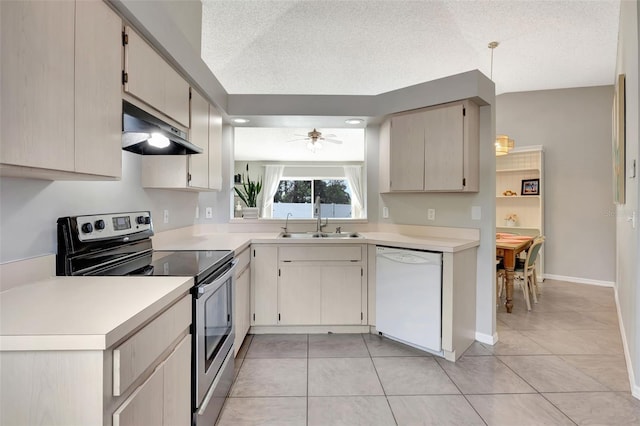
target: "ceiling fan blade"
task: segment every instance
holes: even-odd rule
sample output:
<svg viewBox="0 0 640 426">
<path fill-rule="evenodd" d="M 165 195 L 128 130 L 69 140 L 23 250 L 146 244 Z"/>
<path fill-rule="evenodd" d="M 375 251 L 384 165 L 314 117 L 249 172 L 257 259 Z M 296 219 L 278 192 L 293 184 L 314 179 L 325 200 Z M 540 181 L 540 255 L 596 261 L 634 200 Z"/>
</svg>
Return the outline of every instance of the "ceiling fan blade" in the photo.
<svg viewBox="0 0 640 426">
<path fill-rule="evenodd" d="M 322 138 L 323 141 L 326 142 L 337 144 L 342 144 L 343 142 L 339 140 L 334 139 L 330 139 Z"/>
<path fill-rule="evenodd" d="M 322 136 L 326 138 L 334 138 L 337 136 L 334 134 L 323 134 Z"/>
<path fill-rule="evenodd" d="M 305 141 L 309 140 L 309 138 L 303 138 L 299 139 L 295 139 L 286 141 L 286 143 L 292 142 Z"/>
</svg>

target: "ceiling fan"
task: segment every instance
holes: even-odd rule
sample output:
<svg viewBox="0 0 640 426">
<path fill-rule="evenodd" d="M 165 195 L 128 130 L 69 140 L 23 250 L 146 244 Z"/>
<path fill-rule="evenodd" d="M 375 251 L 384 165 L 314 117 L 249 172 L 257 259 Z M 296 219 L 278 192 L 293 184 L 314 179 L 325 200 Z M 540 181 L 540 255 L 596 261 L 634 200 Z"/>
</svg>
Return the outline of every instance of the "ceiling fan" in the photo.
<svg viewBox="0 0 640 426">
<path fill-rule="evenodd" d="M 322 148 L 321 142 L 327 142 L 337 144 L 342 144 L 342 140 L 333 139 L 337 135 L 331 134 L 323 135 L 321 132 L 314 128 L 312 131 L 308 132 L 306 136 L 304 135 L 296 134 L 296 136 L 301 136 L 302 138 L 291 140 L 287 142 L 307 141 L 307 148 L 313 152 Z"/>
</svg>

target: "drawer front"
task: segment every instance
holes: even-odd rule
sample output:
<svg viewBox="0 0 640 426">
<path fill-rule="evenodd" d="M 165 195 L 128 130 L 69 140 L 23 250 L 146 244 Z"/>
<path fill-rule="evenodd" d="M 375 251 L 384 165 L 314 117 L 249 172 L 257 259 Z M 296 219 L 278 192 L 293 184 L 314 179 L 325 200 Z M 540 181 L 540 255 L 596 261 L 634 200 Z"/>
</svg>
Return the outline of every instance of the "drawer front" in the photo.
<svg viewBox="0 0 640 426">
<path fill-rule="evenodd" d="M 237 256 L 238 262 L 236 270 L 236 277 L 240 276 L 244 270 L 250 266 L 251 254 L 251 250 L 252 249 L 248 248 L 243 251 Z"/>
<path fill-rule="evenodd" d="M 113 396 L 118 396 L 125 392 L 128 387 L 168 348 L 191 323 L 192 295 L 187 295 L 119 346 L 113 352 Z"/>
<path fill-rule="evenodd" d="M 113 414 L 113 426 L 159 425 L 163 425 L 164 375 L 164 368 L 158 368 L 154 372 L 146 381 L 135 390 L 132 394 Z"/>
<path fill-rule="evenodd" d="M 323 244 L 316 246 L 281 246 L 279 249 L 279 261 L 362 261 L 362 247 L 359 245 L 348 245 L 332 246 Z"/>
</svg>

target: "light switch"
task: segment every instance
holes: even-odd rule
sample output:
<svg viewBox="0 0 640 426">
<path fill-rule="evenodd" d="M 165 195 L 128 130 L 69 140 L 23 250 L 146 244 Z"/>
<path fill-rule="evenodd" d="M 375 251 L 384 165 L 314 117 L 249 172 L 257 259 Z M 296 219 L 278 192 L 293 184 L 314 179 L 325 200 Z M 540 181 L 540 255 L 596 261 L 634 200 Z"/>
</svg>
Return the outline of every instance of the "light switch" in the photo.
<svg viewBox="0 0 640 426">
<path fill-rule="evenodd" d="M 170 223 L 169 222 L 169 210 L 166 210 L 166 208 L 163 212 L 163 222 L 166 224 Z"/>
<path fill-rule="evenodd" d="M 212 208 L 213 207 L 206 207 L 205 212 L 205 218 L 210 219 L 213 217 Z"/>
<path fill-rule="evenodd" d="M 481 207 L 479 206 L 472 206 L 471 211 L 471 219 L 474 220 L 481 220 Z"/>
<path fill-rule="evenodd" d="M 435 215 L 436 213 L 435 209 L 428 209 L 427 212 L 427 219 L 431 221 L 434 221 L 435 219 Z"/>
<path fill-rule="evenodd" d="M 382 212 L 383 218 L 388 218 L 389 216 L 389 211 L 388 207 L 383 207 L 383 211 Z"/>
</svg>

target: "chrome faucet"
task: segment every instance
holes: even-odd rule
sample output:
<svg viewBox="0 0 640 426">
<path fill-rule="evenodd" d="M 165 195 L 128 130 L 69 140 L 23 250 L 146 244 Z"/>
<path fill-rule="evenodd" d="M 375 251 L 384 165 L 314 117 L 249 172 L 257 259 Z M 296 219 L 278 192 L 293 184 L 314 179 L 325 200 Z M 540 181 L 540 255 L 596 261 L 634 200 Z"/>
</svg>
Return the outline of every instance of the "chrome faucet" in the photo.
<svg viewBox="0 0 640 426">
<path fill-rule="evenodd" d="M 322 232 L 322 228 L 328 225 L 328 218 L 326 218 L 325 224 L 322 224 L 321 211 L 321 201 L 320 196 L 317 196 L 315 200 L 314 206 L 314 210 L 317 218 L 317 231 L 315 232 Z"/>
<path fill-rule="evenodd" d="M 285 223 L 285 226 L 282 228 L 285 234 L 288 233 L 288 220 L 291 215 L 292 217 L 292 213 L 290 211 L 287 215 Z"/>
</svg>

